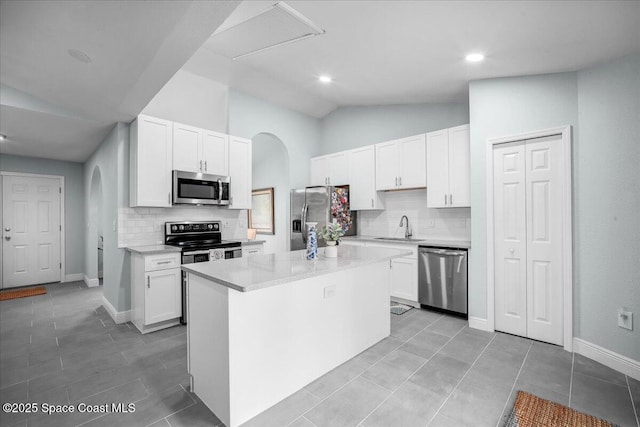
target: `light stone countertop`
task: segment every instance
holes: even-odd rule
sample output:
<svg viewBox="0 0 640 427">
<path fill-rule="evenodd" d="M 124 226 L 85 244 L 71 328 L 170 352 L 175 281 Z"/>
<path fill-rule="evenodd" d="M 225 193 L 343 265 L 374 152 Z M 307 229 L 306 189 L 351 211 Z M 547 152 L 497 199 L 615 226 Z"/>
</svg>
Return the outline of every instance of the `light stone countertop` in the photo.
<svg viewBox="0 0 640 427">
<path fill-rule="evenodd" d="M 471 248 L 471 242 L 467 240 L 455 240 L 420 238 L 413 238 L 410 240 L 390 240 L 380 239 L 379 236 L 346 236 L 341 239 L 347 241 L 356 241 L 373 242 L 381 244 L 398 245 L 423 246 L 451 247 L 460 248 Z"/>
<path fill-rule="evenodd" d="M 146 246 L 127 246 L 125 249 L 130 252 L 146 255 L 164 253 L 181 253 L 181 248 L 175 246 L 165 245 L 148 245 Z"/>
<path fill-rule="evenodd" d="M 247 292 L 337 272 L 409 255 L 410 251 L 388 248 L 370 248 L 344 245 L 338 247 L 338 258 L 324 258 L 323 249 L 319 248 L 319 259 L 312 261 L 306 260 L 306 250 L 268 254 L 257 254 L 250 257 L 245 257 L 226 260 L 222 262 L 207 262 L 183 265 L 183 271 L 194 274 L 240 292 Z"/>
</svg>

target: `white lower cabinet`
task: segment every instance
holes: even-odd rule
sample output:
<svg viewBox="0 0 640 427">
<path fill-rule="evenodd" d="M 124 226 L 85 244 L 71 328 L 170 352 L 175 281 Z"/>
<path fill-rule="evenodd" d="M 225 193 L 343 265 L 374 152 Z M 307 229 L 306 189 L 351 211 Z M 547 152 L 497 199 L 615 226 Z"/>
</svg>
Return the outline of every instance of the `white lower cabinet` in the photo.
<svg viewBox="0 0 640 427">
<path fill-rule="evenodd" d="M 133 323 L 142 333 L 146 333 L 177 325 L 182 314 L 182 298 L 181 291 L 182 275 L 180 267 L 180 253 L 142 255 L 137 253 L 132 253 L 131 277 L 132 293 Z"/>
<path fill-rule="evenodd" d="M 397 258 L 391 260 L 391 296 L 402 301 L 418 307 L 418 285 L 417 246 L 385 244 L 376 242 L 348 239 L 342 239 L 340 245 L 375 247 L 404 250 L 411 250 L 412 254 L 405 257 Z"/>
</svg>

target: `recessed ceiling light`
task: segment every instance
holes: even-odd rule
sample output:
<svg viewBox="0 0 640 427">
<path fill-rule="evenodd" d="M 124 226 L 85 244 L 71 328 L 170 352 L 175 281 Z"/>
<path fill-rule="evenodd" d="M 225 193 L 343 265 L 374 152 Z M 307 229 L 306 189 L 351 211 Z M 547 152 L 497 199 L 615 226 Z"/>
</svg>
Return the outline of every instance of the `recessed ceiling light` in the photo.
<svg viewBox="0 0 640 427">
<path fill-rule="evenodd" d="M 326 75 L 322 75 L 318 77 L 318 80 L 323 83 L 330 83 L 332 82 L 332 78 L 330 76 Z"/>
<path fill-rule="evenodd" d="M 481 53 L 473 53 L 466 55 L 465 60 L 469 62 L 480 62 L 484 60 L 485 56 Z"/>
<path fill-rule="evenodd" d="M 85 53 L 79 50 L 75 49 L 68 49 L 68 54 L 75 59 L 81 62 L 86 63 L 91 63 L 92 59 Z"/>
</svg>

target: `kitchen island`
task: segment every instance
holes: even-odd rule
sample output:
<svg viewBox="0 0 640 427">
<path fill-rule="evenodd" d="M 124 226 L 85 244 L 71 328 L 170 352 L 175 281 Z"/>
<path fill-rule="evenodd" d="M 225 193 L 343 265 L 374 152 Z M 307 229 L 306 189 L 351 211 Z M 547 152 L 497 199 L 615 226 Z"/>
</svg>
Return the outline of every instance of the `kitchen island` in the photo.
<svg viewBox="0 0 640 427">
<path fill-rule="evenodd" d="M 188 274 L 188 369 L 192 379 L 193 392 L 229 427 L 240 425 L 386 337 L 390 334 L 389 301 L 390 259 L 408 255 L 404 250 L 340 246 L 337 258 L 323 258 L 313 261 L 306 260 L 306 251 L 256 255 L 222 262 L 198 263 L 182 267 Z"/>
</svg>

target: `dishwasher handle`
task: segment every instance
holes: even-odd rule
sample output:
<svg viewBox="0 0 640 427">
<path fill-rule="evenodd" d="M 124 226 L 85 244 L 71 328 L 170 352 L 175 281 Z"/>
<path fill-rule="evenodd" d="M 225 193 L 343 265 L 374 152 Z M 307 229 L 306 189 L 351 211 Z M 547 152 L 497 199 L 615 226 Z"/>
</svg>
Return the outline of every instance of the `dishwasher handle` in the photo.
<svg viewBox="0 0 640 427">
<path fill-rule="evenodd" d="M 429 253 L 438 255 L 449 256 L 466 256 L 468 251 L 464 250 L 456 250 L 441 248 L 443 249 L 437 248 L 424 248 L 422 247 L 418 250 L 422 253 Z"/>
</svg>

